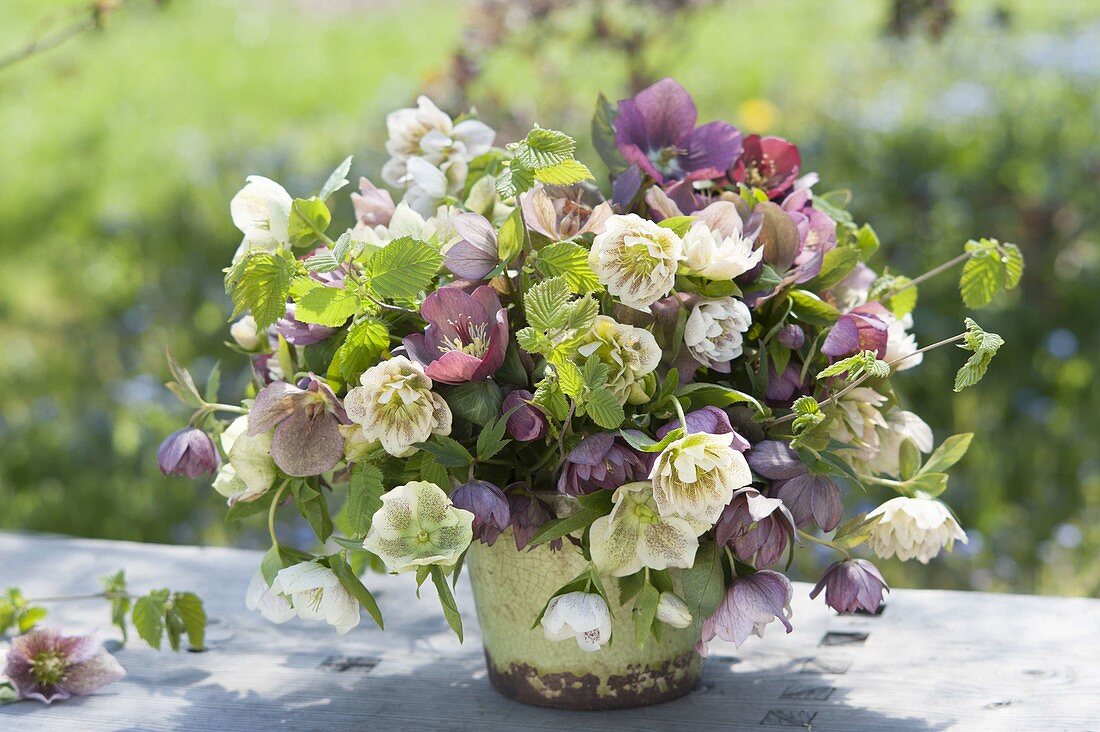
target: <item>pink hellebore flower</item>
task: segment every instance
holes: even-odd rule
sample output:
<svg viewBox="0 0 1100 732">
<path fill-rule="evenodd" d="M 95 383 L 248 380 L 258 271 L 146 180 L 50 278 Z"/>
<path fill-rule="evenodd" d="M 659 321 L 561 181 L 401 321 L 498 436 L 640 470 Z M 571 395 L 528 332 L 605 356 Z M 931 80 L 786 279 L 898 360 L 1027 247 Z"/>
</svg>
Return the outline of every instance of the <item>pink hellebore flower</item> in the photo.
<svg viewBox="0 0 1100 732">
<path fill-rule="evenodd" d="M 428 295 L 421 308 L 422 316 L 429 324 L 423 333 L 412 334 L 404 338 L 404 346 L 410 357 L 424 367 L 425 374 L 434 381 L 450 384 L 458 384 L 486 379 L 497 371 L 504 362 L 509 337 L 507 311 L 502 307 L 494 290 L 488 286 L 478 286 L 471 295 L 457 288 L 444 287 Z"/>
<path fill-rule="evenodd" d="M 543 438 L 547 432 L 548 424 L 546 417 L 541 410 L 530 403 L 534 396 L 531 392 L 523 389 L 517 389 L 508 393 L 504 400 L 500 411 L 502 415 L 512 412 L 508 418 L 506 429 L 509 436 L 520 442 L 529 442 Z"/>
<path fill-rule="evenodd" d="M 844 515 L 839 488 L 829 476 L 813 474 L 785 442 L 768 440 L 755 445 L 747 456 L 750 467 L 759 475 L 772 481 L 769 494 L 782 500 L 794 519 L 796 526 L 803 527 L 814 521 L 825 531 L 833 531 Z"/>
<path fill-rule="evenodd" d="M 810 594 L 811 599 L 816 598 L 824 588 L 826 604 L 841 614 L 859 611 L 875 614 L 883 600 L 883 591 L 889 591 L 889 587 L 876 567 L 864 558 L 835 562 L 825 572 Z"/>
<path fill-rule="evenodd" d="M 699 653 L 706 655 L 708 642 L 717 636 L 740 647 L 751 633 L 763 638 L 764 628 L 774 620 L 779 620 L 789 634 L 793 629 L 789 621 L 791 614 L 790 602 L 793 594 L 793 586 L 785 575 L 770 570 L 764 570 L 734 578 L 724 598 L 712 616 L 703 622 L 702 637 L 696 647 Z"/>
<path fill-rule="evenodd" d="M 780 499 L 766 497 L 754 488 L 745 488 L 738 491 L 723 511 L 715 527 L 717 545 L 731 547 L 738 559 L 763 567 L 773 564 L 783 556 L 795 531 L 795 522 L 789 510 Z"/>
<path fill-rule="evenodd" d="M 106 651 L 90 636 L 64 636 L 57 630 L 40 628 L 13 639 L 3 673 L 10 679 L 21 697 L 39 700 L 47 704 L 76 695 L 86 695 L 125 676 L 125 671 L 114 657 Z"/>
<path fill-rule="evenodd" d="M 777 198 L 790 189 L 798 175 L 800 167 L 800 155 L 796 146 L 783 138 L 757 135 L 750 135 L 745 138 L 741 155 L 731 171 L 731 177 L 735 180 L 766 191 L 769 198 Z"/>
<path fill-rule="evenodd" d="M 161 444 L 157 452 L 158 466 L 164 475 L 182 475 L 191 478 L 196 478 L 204 474 L 211 474 L 217 470 L 221 463 L 219 453 L 211 438 L 203 431 L 193 427 L 186 427 L 172 433 Z"/>
<path fill-rule="evenodd" d="M 888 337 L 887 309 L 878 302 L 869 302 L 842 315 L 832 327 L 821 348 L 821 352 L 835 361 L 865 350 L 874 352 L 878 358 L 882 358 L 886 352 Z"/>
<path fill-rule="evenodd" d="M 474 517 L 472 526 L 474 537 L 491 546 L 503 531 L 509 527 L 511 518 L 508 499 L 500 488 L 490 482 L 479 480 L 472 480 L 455 489 L 450 497 L 454 507 L 469 511 Z"/>
</svg>

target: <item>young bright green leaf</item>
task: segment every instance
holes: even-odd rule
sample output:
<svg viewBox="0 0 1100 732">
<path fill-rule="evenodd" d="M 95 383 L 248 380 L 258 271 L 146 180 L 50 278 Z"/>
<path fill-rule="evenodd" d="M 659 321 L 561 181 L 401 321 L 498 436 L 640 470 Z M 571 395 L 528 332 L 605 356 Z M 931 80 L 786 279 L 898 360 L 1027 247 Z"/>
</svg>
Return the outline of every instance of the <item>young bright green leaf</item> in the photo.
<svg viewBox="0 0 1100 732">
<path fill-rule="evenodd" d="M 383 353 L 389 346 L 389 334 L 385 324 L 381 321 L 373 318 L 367 318 L 351 325 L 343 342 L 336 351 L 328 370 L 329 378 L 336 377 L 350 384 L 356 383 L 363 371 L 377 363 Z"/>
<path fill-rule="evenodd" d="M 357 313 L 360 301 L 354 291 L 332 287 L 318 287 L 311 290 L 297 302 L 294 315 L 295 319 L 304 323 L 313 323 L 331 327 L 340 327 L 351 317 Z"/>
<path fill-rule="evenodd" d="M 308 199 L 294 199 L 289 216 L 288 230 L 290 242 L 294 247 L 304 247 L 324 239 L 324 235 L 331 221 L 331 213 L 322 198 L 312 197 Z"/>
<path fill-rule="evenodd" d="M 813 325 L 826 326 L 833 324 L 840 316 L 839 311 L 832 305 L 824 301 L 815 294 L 806 290 L 796 289 L 787 293 L 792 305 L 791 312 L 798 319 Z"/>
<path fill-rule="evenodd" d="M 530 325 L 537 330 L 546 332 L 562 328 L 568 316 L 568 309 L 571 299 L 571 291 L 564 277 L 555 277 L 534 284 L 524 297 L 524 303 L 527 319 Z"/>
<path fill-rule="evenodd" d="M 832 288 L 850 274 L 860 260 L 861 252 L 858 247 L 846 246 L 848 247 L 837 247 L 829 251 L 824 255 L 821 269 L 817 276 L 805 286 L 810 289 L 818 292 Z"/>
<path fill-rule="evenodd" d="M 229 270 L 225 281 L 226 289 L 234 305 L 233 318 L 250 311 L 260 330 L 266 329 L 285 314 L 287 297 L 289 293 L 291 277 L 294 272 L 294 264 L 286 257 L 266 252 L 257 252 L 242 258 Z"/>
<path fill-rule="evenodd" d="M 190 647 L 196 650 L 202 650 L 205 646 L 204 642 L 207 617 L 202 600 L 195 593 L 185 592 L 178 592 L 173 595 L 172 605 L 187 634 Z"/>
<path fill-rule="evenodd" d="M 153 592 L 135 600 L 132 616 L 132 621 L 139 636 L 155 649 L 160 649 L 165 627 L 165 616 L 168 593 L 167 589 Z"/>
<path fill-rule="evenodd" d="M 536 169 L 534 173 L 535 179 L 548 185 L 566 186 L 593 179 L 593 175 L 586 165 L 579 161 L 570 159 L 549 167 Z"/>
<path fill-rule="evenodd" d="M 498 256 L 501 262 L 510 262 L 522 251 L 526 236 L 526 231 L 524 227 L 521 208 L 517 205 L 503 223 L 497 236 Z"/>
<path fill-rule="evenodd" d="M 571 292 L 582 294 L 599 291 L 601 285 L 588 263 L 588 251 L 583 247 L 568 241 L 563 241 L 552 244 L 540 250 L 534 264 L 536 270 L 547 277 L 563 276 Z"/>
<path fill-rule="evenodd" d="M 534 170 L 550 168 L 558 165 L 573 158 L 575 149 L 575 142 L 569 135 L 555 130 L 540 128 L 536 126 L 528 134 L 524 140 L 514 146 L 514 157 L 525 167 Z"/>
<path fill-rule="evenodd" d="M 613 392 L 606 388 L 589 391 L 583 405 L 584 409 L 596 424 L 606 429 L 616 429 L 620 427 L 625 419 L 625 414 L 622 406 Z"/>
<path fill-rule="evenodd" d="M 434 247 L 410 237 L 402 237 L 391 242 L 372 256 L 366 263 L 365 272 L 369 289 L 379 299 L 414 301 L 418 299 L 421 292 L 430 285 L 443 262 L 443 256 Z"/>
<path fill-rule="evenodd" d="M 329 197 L 349 184 L 347 177 L 350 170 L 353 157 L 348 156 L 335 168 L 323 185 L 317 197 L 323 201 L 328 199 Z"/>
<path fill-rule="evenodd" d="M 964 342 L 960 347 L 974 352 L 957 373 L 953 391 L 958 392 L 979 382 L 986 372 L 990 362 L 1005 341 L 997 334 L 984 331 L 977 323 L 969 318 L 965 318 L 967 333 Z"/>
</svg>

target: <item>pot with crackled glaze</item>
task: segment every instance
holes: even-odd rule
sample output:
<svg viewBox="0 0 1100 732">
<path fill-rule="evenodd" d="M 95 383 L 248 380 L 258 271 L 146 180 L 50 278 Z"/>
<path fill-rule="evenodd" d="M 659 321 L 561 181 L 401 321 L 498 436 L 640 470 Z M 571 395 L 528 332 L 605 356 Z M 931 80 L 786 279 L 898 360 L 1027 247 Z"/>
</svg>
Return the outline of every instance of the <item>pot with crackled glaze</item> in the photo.
<svg viewBox="0 0 1100 732">
<path fill-rule="evenodd" d="M 698 623 L 679 630 L 665 625 L 659 641 L 651 637 L 641 650 L 634 641 L 631 607 L 618 604 L 615 592 L 611 592 L 612 643 L 591 654 L 584 651 L 573 641 L 548 641 L 541 628 L 530 626 L 554 592 L 579 574 L 588 565 L 579 552 L 551 552 L 545 545 L 523 553 L 516 550 L 509 534 L 490 547 L 478 541 L 470 547 L 467 559 L 484 646 L 489 678 L 499 693 L 527 704 L 565 709 L 598 710 L 644 706 L 677 698 L 690 692 L 699 680 L 702 662 L 694 647 L 700 636 Z"/>
</svg>

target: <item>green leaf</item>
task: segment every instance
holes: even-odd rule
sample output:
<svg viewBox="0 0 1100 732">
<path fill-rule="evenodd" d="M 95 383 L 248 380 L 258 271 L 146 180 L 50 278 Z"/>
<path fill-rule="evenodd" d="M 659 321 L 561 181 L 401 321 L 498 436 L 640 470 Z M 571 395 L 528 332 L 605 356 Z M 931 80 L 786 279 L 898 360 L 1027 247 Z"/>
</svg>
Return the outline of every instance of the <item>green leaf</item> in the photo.
<svg viewBox="0 0 1100 732">
<path fill-rule="evenodd" d="M 443 261 L 443 257 L 433 246 L 406 236 L 392 241 L 371 256 L 365 267 L 365 274 L 370 291 L 379 299 L 414 301 L 418 299 L 421 292 L 430 286 Z"/>
<path fill-rule="evenodd" d="M 616 140 L 616 133 L 614 125 L 617 114 L 617 108 L 609 102 L 602 93 L 598 96 L 596 108 L 591 123 L 591 138 L 593 146 L 613 176 L 617 176 L 627 169 L 629 165 L 618 148 Z"/>
<path fill-rule="evenodd" d="M 519 405 L 494 420 L 484 429 L 479 433 L 476 445 L 476 452 L 479 460 L 489 460 L 511 441 L 503 436 L 506 430 L 508 419 L 519 407 Z"/>
<path fill-rule="evenodd" d="M 178 592 L 174 594 L 172 604 L 187 633 L 189 645 L 194 649 L 199 650 L 205 648 L 205 630 L 207 622 L 207 617 L 202 600 L 192 592 Z"/>
<path fill-rule="evenodd" d="M 586 165 L 576 160 L 566 160 L 556 165 L 535 170 L 535 179 L 548 185 L 564 186 L 571 185 L 587 180 L 593 179 L 593 175 Z"/>
<path fill-rule="evenodd" d="M 378 363 L 382 355 L 389 348 L 389 334 L 385 324 L 381 321 L 373 318 L 368 318 L 355 323 L 349 328 L 345 339 L 336 351 L 328 371 L 330 378 L 335 376 L 348 383 L 355 383 L 363 371 Z"/>
<path fill-rule="evenodd" d="M 489 424 L 499 415 L 503 400 L 503 392 L 497 384 L 489 380 L 485 380 L 477 382 L 471 382 L 442 390 L 443 396 L 455 414 L 464 418 L 477 425 L 483 426 Z"/>
<path fill-rule="evenodd" d="M 832 249 L 824 255 L 820 272 L 816 277 L 805 285 L 810 290 L 818 292 L 832 288 L 847 277 L 860 261 L 861 252 L 858 247 L 845 246 Z"/>
<path fill-rule="evenodd" d="M 473 458 L 465 447 L 452 438 L 441 435 L 433 435 L 428 442 L 415 443 L 415 447 L 431 453 L 441 465 L 454 468 L 467 467 L 473 462 Z"/>
<path fill-rule="evenodd" d="M 761 415 L 767 415 L 771 411 L 754 397 L 746 393 L 717 384 L 693 383 L 682 386 L 676 389 L 675 393 L 677 397 L 687 398 L 692 409 L 696 409 L 706 406 L 714 406 L 722 408 L 741 403 L 749 404 Z"/>
<path fill-rule="evenodd" d="M 384 628 L 383 617 L 375 598 L 365 586 L 359 577 L 340 554 L 328 556 L 327 562 L 341 584 L 359 603 L 368 612 L 380 630 Z"/>
<path fill-rule="evenodd" d="M 333 532 L 333 523 L 323 491 L 316 489 L 303 481 L 294 485 L 292 491 L 295 502 L 302 516 L 306 519 L 320 542 L 325 542 Z"/>
<path fill-rule="evenodd" d="M 308 199 L 294 199 L 291 208 L 289 219 L 288 230 L 290 242 L 294 247 L 302 247 L 310 245 L 320 240 L 326 240 L 324 235 L 331 221 L 331 213 L 322 198 L 312 197 Z"/>
<path fill-rule="evenodd" d="M 905 482 L 914 476 L 920 468 L 921 460 L 919 449 L 911 439 L 904 439 L 901 443 L 899 451 L 899 478 Z"/>
<path fill-rule="evenodd" d="M 636 450 L 649 453 L 658 453 L 662 451 L 672 442 L 683 437 L 684 431 L 681 427 L 677 427 L 664 436 L 659 442 L 644 434 L 634 430 L 620 430 L 620 434 L 627 443 Z"/>
<path fill-rule="evenodd" d="M 820 410 L 820 406 L 816 400 L 809 396 L 802 396 L 792 404 L 792 412 L 797 415 L 792 424 L 792 429 L 796 435 L 809 431 L 823 422 L 826 415 Z"/>
<path fill-rule="evenodd" d="M 599 291 L 602 286 L 588 264 L 588 250 L 572 242 L 564 241 L 549 245 L 539 251 L 534 263 L 536 270 L 547 277 L 563 276 L 571 292 L 582 294 Z"/>
<path fill-rule="evenodd" d="M 562 327 L 568 315 L 567 310 L 571 301 L 571 292 L 567 282 L 563 277 L 554 277 L 533 285 L 524 297 L 524 305 L 528 322 L 535 330 L 550 331 Z"/>
<path fill-rule="evenodd" d="M 564 421 L 568 414 L 569 404 L 562 391 L 556 379 L 548 377 L 539 382 L 533 397 L 532 402 L 545 410 L 550 416 L 559 421 Z"/>
<path fill-rule="evenodd" d="M 645 571 L 640 571 L 633 574 L 618 579 L 619 595 L 619 604 L 625 606 L 641 591 L 642 587 L 645 583 Z"/>
<path fill-rule="evenodd" d="M 699 547 L 693 566 L 682 573 L 683 597 L 693 617 L 700 623 L 711 616 L 720 603 L 725 593 L 725 582 L 721 559 L 721 551 L 714 542 L 703 542 Z"/>
<path fill-rule="evenodd" d="M 836 362 L 819 372 L 816 378 L 821 379 L 844 374 L 848 380 L 854 380 L 866 374 L 873 378 L 885 378 L 889 376 L 891 369 L 888 363 L 877 358 L 875 351 L 864 350 L 854 355 Z"/>
<path fill-rule="evenodd" d="M 140 637 L 153 648 L 160 649 L 165 629 L 165 616 L 168 590 L 154 592 L 137 599 L 133 606 L 132 621 Z"/>
<path fill-rule="evenodd" d="M 437 565 L 431 565 L 431 576 L 439 598 L 444 615 L 449 625 L 461 643 L 463 640 L 463 629 L 461 616 L 450 587 L 447 582 L 443 569 Z"/>
<path fill-rule="evenodd" d="M 666 218 L 659 222 L 658 227 L 673 230 L 677 235 L 682 237 L 687 234 L 693 223 L 697 217 L 680 215 L 682 216 L 674 216 Z"/>
<path fill-rule="evenodd" d="M 959 461 L 967 452 L 973 438 L 973 433 L 960 433 L 948 438 L 934 451 L 920 471 L 921 473 L 938 472 L 944 472 Z"/>
<path fill-rule="evenodd" d="M 632 612 L 634 623 L 634 629 L 635 641 L 639 649 L 643 648 L 648 640 L 656 617 L 657 606 L 660 598 L 660 591 L 647 581 L 644 585 L 635 601 Z"/>
<path fill-rule="evenodd" d="M 535 619 L 531 627 L 533 629 L 538 627 L 548 607 L 551 600 L 556 597 L 576 591 L 588 591 L 592 583 L 593 571 L 593 567 L 590 563 L 579 575 L 562 586 L 549 596 L 544 604 L 542 609 Z"/>
<path fill-rule="evenodd" d="M 620 427 L 625 419 L 625 414 L 622 406 L 613 392 L 605 388 L 590 391 L 583 405 L 586 412 L 596 424 L 606 429 L 616 429 Z"/>
<path fill-rule="evenodd" d="M 498 258 L 503 262 L 510 262 L 522 251 L 526 235 L 522 217 L 522 209 L 517 205 L 503 223 L 497 236 Z"/>
<path fill-rule="evenodd" d="M 978 309 L 989 305 L 996 294 L 1005 286 L 1005 267 L 998 257 L 990 254 L 972 256 L 964 265 L 960 282 L 960 291 L 964 304 L 968 307 Z"/>
<path fill-rule="evenodd" d="M 863 543 L 869 539 L 874 527 L 882 517 L 881 514 L 870 518 L 864 513 L 856 516 L 836 529 L 832 541 L 839 546 L 850 549 Z"/>
<path fill-rule="evenodd" d="M 953 391 L 958 392 L 979 382 L 986 372 L 990 362 L 1005 341 L 997 334 L 984 331 L 977 323 L 969 318 L 965 318 L 967 332 L 964 343 L 959 346 L 974 353 L 957 373 Z"/>
<path fill-rule="evenodd" d="M 856 239 L 856 246 L 860 252 L 860 257 L 862 261 L 866 261 L 880 248 L 880 240 L 873 228 L 869 224 L 865 224 L 857 230 Z M 818 198 L 815 198 L 815 207 L 817 207 Z"/>
<path fill-rule="evenodd" d="M 352 163 L 353 156 L 348 156 L 334 169 L 323 185 L 318 195 L 318 199 L 326 200 L 333 194 L 340 190 L 349 184 L 347 177 Z"/>
<path fill-rule="evenodd" d="M 340 327 L 359 310 L 359 299 L 354 291 L 332 287 L 323 286 L 312 289 L 297 301 L 294 318 L 301 322 L 318 324 L 330 327 Z"/>
<path fill-rule="evenodd" d="M 285 314 L 287 298 L 289 294 L 291 277 L 294 272 L 295 265 L 285 257 L 265 252 L 258 252 L 245 256 L 229 270 L 226 279 L 226 289 L 234 305 L 234 318 L 250 310 L 260 330 L 266 329 Z"/>
<path fill-rule="evenodd" d="M 19 617 L 17 626 L 19 633 L 23 634 L 28 632 L 32 629 L 42 620 L 48 615 L 46 608 L 34 606 L 36 607 L 29 607 L 23 610 Z"/>
<path fill-rule="evenodd" d="M 513 160 L 509 166 L 502 171 L 496 181 L 496 187 L 498 195 L 502 200 L 508 200 L 530 189 L 534 184 L 534 171 L 525 167 Z"/>
<path fill-rule="evenodd" d="M 540 526 L 529 543 L 530 546 L 537 546 L 563 537 L 586 528 L 599 518 L 606 515 L 610 512 L 610 506 L 606 510 L 600 509 L 584 508 L 568 516 L 549 521 Z"/>
<path fill-rule="evenodd" d="M 815 294 L 806 290 L 797 289 L 789 291 L 788 295 L 791 301 L 791 313 L 798 319 L 813 325 L 826 326 L 833 324 L 840 316 L 839 311 L 832 305 L 822 300 Z"/>
<path fill-rule="evenodd" d="M 943 493 L 947 488 L 949 477 L 946 473 L 938 472 L 926 472 L 922 471 L 905 484 L 913 493 L 920 492 L 926 494 L 930 497 L 936 497 Z"/>
<path fill-rule="evenodd" d="M 1009 243 L 1005 243 L 1001 245 L 1001 254 L 1005 269 L 1005 289 L 1014 289 L 1019 283 L 1022 277 L 1024 269 L 1024 262 L 1022 254 L 1020 250 L 1016 245 Z"/>
<path fill-rule="evenodd" d="M 534 170 L 551 168 L 572 159 L 575 151 L 575 141 L 563 132 L 536 127 L 529 132 L 524 141 L 515 145 L 513 150 L 515 158 L 525 167 Z"/>
<path fill-rule="evenodd" d="M 381 496 L 384 491 L 382 471 L 374 464 L 360 462 L 354 464 L 350 470 L 347 501 L 345 509 L 345 515 L 350 532 L 358 537 L 365 536 L 369 529 L 374 515 L 382 506 Z"/>
</svg>

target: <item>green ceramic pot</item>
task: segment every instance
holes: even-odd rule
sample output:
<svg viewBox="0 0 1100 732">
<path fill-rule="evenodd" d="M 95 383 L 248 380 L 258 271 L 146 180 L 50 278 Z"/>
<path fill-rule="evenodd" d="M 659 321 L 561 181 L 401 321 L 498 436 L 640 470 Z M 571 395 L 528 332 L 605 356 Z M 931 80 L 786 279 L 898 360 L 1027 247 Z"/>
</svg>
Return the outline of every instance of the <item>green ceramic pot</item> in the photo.
<svg viewBox="0 0 1100 732">
<path fill-rule="evenodd" d="M 699 681 L 702 663 L 694 647 L 699 638 L 698 623 L 681 630 L 664 625 L 660 641 L 650 638 L 643 650 L 635 644 L 631 607 L 619 605 L 613 581 L 607 581 L 613 615 L 611 644 L 588 654 L 572 640 L 553 642 L 546 639 L 541 628 L 530 627 L 552 594 L 583 571 L 587 562 L 572 546 L 555 553 L 544 546 L 523 552 L 517 551 L 509 533 L 504 535 L 491 547 L 477 541 L 469 549 L 467 559 L 484 646 L 489 676 L 494 687 L 506 696 L 528 704 L 574 710 L 598 710 L 643 706 L 662 702 L 688 694 Z"/>
</svg>

